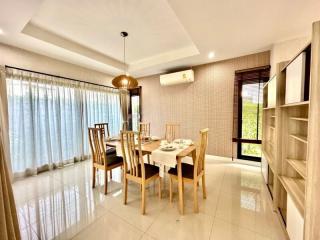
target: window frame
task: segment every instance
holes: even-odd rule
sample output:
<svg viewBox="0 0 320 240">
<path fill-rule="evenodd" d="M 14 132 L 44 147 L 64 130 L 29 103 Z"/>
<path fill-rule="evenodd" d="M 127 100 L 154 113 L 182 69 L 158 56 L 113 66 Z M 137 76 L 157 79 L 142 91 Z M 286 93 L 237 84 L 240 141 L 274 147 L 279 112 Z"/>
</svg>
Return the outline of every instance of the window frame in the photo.
<svg viewBox="0 0 320 240">
<path fill-rule="evenodd" d="M 259 135 L 259 112 L 260 108 L 258 103 L 257 106 L 257 135 L 256 133 L 257 139 L 246 139 L 242 138 L 242 117 L 243 103 L 242 92 L 243 86 L 246 81 L 245 80 L 243 81 L 239 81 L 238 94 L 238 131 L 237 154 L 237 159 L 248 160 L 257 162 L 261 162 L 261 157 L 256 157 L 242 154 L 242 143 L 259 144 L 261 145 L 262 141 L 258 139 Z M 260 85 L 262 82 L 260 78 L 255 82 L 259 84 L 259 88 L 260 90 Z M 249 80 L 253 82 L 255 81 L 251 80 Z M 260 99 L 260 95 L 258 98 Z"/>
</svg>

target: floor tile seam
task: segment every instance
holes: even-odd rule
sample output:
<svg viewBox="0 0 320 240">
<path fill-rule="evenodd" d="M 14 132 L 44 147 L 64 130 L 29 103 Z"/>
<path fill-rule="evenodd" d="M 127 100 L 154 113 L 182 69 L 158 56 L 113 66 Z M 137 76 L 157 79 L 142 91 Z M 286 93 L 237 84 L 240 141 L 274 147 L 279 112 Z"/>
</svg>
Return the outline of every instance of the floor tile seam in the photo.
<svg viewBox="0 0 320 240">
<path fill-rule="evenodd" d="M 221 195 L 221 185 L 220 188 L 218 191 L 219 192 L 218 194 L 217 205 L 216 203 L 215 211 L 212 224 L 209 236 L 209 240 L 211 239 L 213 232 L 214 223 L 216 219 L 217 210 L 219 203 Z M 224 179 L 226 174 L 226 169 L 224 169 L 222 180 L 222 183 Z"/>
<path fill-rule="evenodd" d="M 144 232 L 141 238 L 142 240 L 142 237 L 146 234 L 150 235 L 154 240 L 159 240 L 151 234 L 147 232 L 151 229 L 152 226 L 160 216 L 161 215 L 161 211 L 160 211 L 152 222 L 147 228 Z M 168 204 L 167 205 L 168 207 Z"/>
<path fill-rule="evenodd" d="M 82 229 L 74 235 L 71 239 L 73 239 L 84 231 L 91 227 L 94 223 L 100 220 L 100 218 L 102 218 L 107 215 L 108 211 L 107 211 L 100 216 L 98 216 L 92 221 Z"/>
<path fill-rule="evenodd" d="M 114 212 L 109 209 L 108 212 L 112 214 L 113 215 L 117 216 L 118 217 L 126 223 L 130 225 L 130 226 L 134 228 L 140 232 L 142 232 L 144 235 L 145 231 L 142 229 L 141 229 L 138 227 L 134 225 L 128 221 L 126 220 L 127 219 L 119 215 L 115 212 Z M 139 211 L 139 209 L 136 210 Z"/>
<path fill-rule="evenodd" d="M 231 221 L 229 221 L 225 219 L 218 217 L 215 218 L 218 219 L 220 221 L 222 221 L 231 225 L 234 226 L 238 227 L 251 232 L 252 233 L 261 235 L 260 233 L 253 230 L 244 226 L 242 226 Z"/>
</svg>

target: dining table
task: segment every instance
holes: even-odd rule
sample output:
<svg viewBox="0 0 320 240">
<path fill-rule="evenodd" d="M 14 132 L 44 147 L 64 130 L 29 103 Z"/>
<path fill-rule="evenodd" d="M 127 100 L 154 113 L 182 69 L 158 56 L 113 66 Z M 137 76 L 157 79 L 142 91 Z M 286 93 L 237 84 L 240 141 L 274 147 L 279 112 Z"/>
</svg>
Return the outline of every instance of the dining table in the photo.
<svg viewBox="0 0 320 240">
<path fill-rule="evenodd" d="M 192 157 L 193 163 L 195 162 L 196 158 L 196 146 L 193 144 L 181 150 L 176 156 L 176 162 L 178 175 L 179 207 L 179 211 L 182 216 L 184 213 L 184 196 L 183 192 L 184 186 L 183 188 L 182 167 L 182 160 L 183 158 L 188 156 Z M 143 155 L 152 155 L 153 151 L 159 149 L 161 142 L 161 140 L 157 140 L 153 141 L 147 141 L 141 144 L 141 150 Z M 117 149 L 121 149 L 121 144 L 120 140 L 116 139 L 111 139 L 113 140 L 108 140 L 106 141 L 106 145 L 110 147 L 114 147 Z M 138 145 L 136 149 L 137 151 L 138 149 Z"/>
</svg>

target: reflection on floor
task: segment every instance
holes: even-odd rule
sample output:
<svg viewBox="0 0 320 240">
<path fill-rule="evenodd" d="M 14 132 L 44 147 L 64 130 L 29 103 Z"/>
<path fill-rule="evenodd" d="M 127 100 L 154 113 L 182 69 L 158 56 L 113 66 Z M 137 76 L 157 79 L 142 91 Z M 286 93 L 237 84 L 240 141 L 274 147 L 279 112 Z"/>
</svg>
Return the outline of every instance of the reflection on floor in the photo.
<svg viewBox="0 0 320 240">
<path fill-rule="evenodd" d="M 13 184 L 21 232 L 23 239 L 160 239 L 204 239 L 227 240 L 231 239 L 244 240 L 282 240 L 286 239 L 276 215 L 272 211 L 266 188 L 263 183 L 259 168 L 230 163 L 214 162 L 207 164 L 207 199 L 203 201 L 200 188 L 199 193 L 199 200 L 200 214 L 193 214 L 193 198 L 191 186 L 186 185 L 185 194 L 185 216 L 180 216 L 178 211 L 177 186 L 175 185 L 174 203 L 170 204 L 168 198 L 168 183 L 166 182 L 163 190 L 164 198 L 159 200 L 157 196 L 157 186 L 148 187 L 147 208 L 147 213 L 144 217 L 140 213 L 140 190 L 138 185 L 129 184 L 128 205 L 123 205 L 122 187 L 120 170 L 113 171 L 113 178 L 109 183 L 109 193 L 105 196 L 103 192 L 103 173 L 98 173 L 96 189 L 91 189 L 91 162 L 87 161 L 63 169 L 45 173 L 16 182 Z"/>
</svg>

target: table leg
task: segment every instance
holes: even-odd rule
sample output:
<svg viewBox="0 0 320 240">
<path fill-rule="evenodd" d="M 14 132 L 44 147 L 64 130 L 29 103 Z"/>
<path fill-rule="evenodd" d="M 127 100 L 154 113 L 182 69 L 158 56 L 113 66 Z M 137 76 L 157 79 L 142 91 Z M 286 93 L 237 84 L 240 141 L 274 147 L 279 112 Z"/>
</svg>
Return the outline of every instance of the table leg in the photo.
<svg viewBox="0 0 320 240">
<path fill-rule="evenodd" d="M 193 164 L 195 167 L 196 159 L 196 149 L 192 151 L 191 155 L 192 155 Z M 199 182 L 197 182 L 197 186 L 199 186 Z"/>
<path fill-rule="evenodd" d="M 179 198 L 179 206 L 180 214 L 184 215 L 184 207 L 183 190 L 183 182 L 182 173 L 181 158 L 178 157 L 177 160 L 178 179 Z"/>
</svg>

